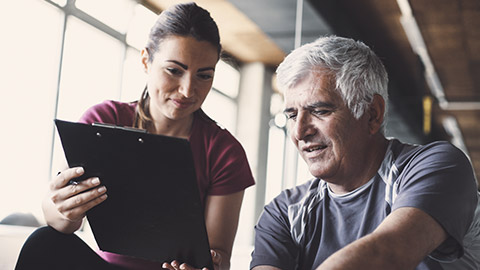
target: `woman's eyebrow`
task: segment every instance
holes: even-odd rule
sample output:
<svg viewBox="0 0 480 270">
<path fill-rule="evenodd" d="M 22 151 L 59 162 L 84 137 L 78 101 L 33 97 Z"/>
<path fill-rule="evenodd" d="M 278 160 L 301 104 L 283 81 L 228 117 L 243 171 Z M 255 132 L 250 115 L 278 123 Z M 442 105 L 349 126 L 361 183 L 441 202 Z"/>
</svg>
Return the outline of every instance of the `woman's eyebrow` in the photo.
<svg viewBox="0 0 480 270">
<path fill-rule="evenodd" d="M 172 62 L 182 67 L 183 69 L 188 70 L 188 66 L 182 63 L 175 60 L 167 60 L 167 62 Z"/>
<path fill-rule="evenodd" d="M 171 62 L 176 64 L 182 67 L 183 69 L 188 70 L 188 65 L 186 65 L 178 61 L 174 60 L 167 60 L 167 62 Z M 202 68 L 199 68 L 198 71 L 199 72 L 211 70 L 215 71 L 215 68 L 213 67 L 206 67 Z"/>
<path fill-rule="evenodd" d="M 205 68 L 200 68 L 199 67 L 198 72 L 206 71 L 210 70 L 215 71 L 215 68 L 213 67 L 203 67 Z"/>
</svg>

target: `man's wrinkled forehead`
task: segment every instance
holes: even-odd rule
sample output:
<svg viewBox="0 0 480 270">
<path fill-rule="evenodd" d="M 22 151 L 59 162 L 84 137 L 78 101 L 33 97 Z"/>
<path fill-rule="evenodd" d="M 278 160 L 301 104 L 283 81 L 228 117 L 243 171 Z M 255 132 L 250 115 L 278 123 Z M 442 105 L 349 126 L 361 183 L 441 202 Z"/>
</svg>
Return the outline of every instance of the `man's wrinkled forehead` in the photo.
<svg viewBox="0 0 480 270">
<path fill-rule="evenodd" d="M 334 79 L 334 75 L 330 72 L 324 69 L 314 69 L 307 73 L 302 77 L 298 77 L 298 79 L 288 87 L 283 90 L 285 101 L 290 94 L 294 92 L 297 94 L 308 93 L 306 92 L 317 91 L 332 92 L 336 91 L 336 83 Z"/>
</svg>

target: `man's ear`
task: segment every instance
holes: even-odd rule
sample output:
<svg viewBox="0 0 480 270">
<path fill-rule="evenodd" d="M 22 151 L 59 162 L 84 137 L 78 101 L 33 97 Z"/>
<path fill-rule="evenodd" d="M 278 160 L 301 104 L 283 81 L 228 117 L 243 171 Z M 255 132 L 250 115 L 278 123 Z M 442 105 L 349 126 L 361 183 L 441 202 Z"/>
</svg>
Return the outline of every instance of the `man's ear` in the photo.
<svg viewBox="0 0 480 270">
<path fill-rule="evenodd" d="M 148 72 L 149 57 L 149 53 L 147 48 L 143 48 L 145 49 L 142 49 L 141 54 L 141 59 L 143 67 L 145 72 Z"/>
<path fill-rule="evenodd" d="M 384 100 L 380 95 L 376 94 L 375 94 L 371 103 L 368 110 L 369 114 L 369 130 L 372 135 L 378 132 L 380 129 L 384 120 L 385 105 L 385 101 Z"/>
</svg>

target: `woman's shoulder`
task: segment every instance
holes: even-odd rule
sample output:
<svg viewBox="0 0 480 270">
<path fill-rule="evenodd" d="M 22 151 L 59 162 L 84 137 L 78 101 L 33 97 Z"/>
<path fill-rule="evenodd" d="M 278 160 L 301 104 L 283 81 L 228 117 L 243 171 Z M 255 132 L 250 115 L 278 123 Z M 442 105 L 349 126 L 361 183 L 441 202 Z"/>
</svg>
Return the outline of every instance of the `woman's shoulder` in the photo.
<svg viewBox="0 0 480 270">
<path fill-rule="evenodd" d="M 136 106 L 137 102 L 123 102 L 111 100 L 106 100 L 98 104 L 92 106 L 88 109 L 86 111 L 80 119 L 79 122 L 90 124 L 95 122 L 102 123 L 106 123 L 124 126 L 132 126 L 134 121 L 135 115 Z"/>
<path fill-rule="evenodd" d="M 236 138 L 222 125 L 211 118 L 204 112 L 201 109 L 193 114 L 195 115 L 192 133 L 192 137 L 202 137 L 206 139 L 211 142 L 213 141 L 218 142 L 237 143 Z"/>
</svg>

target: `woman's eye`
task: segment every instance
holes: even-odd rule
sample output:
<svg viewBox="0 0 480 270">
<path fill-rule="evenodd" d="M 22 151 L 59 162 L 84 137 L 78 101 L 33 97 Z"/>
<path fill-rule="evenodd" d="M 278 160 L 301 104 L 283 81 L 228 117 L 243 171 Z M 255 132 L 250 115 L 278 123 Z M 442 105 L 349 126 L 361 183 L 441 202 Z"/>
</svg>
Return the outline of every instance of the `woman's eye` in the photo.
<svg viewBox="0 0 480 270">
<path fill-rule="evenodd" d="M 213 78 L 213 75 L 209 74 L 198 74 L 198 77 L 203 80 L 209 80 Z"/>
<path fill-rule="evenodd" d="M 166 68 L 166 69 L 168 72 L 169 73 L 173 75 L 177 75 L 181 74 L 181 71 L 179 69 L 175 68 Z"/>
</svg>

